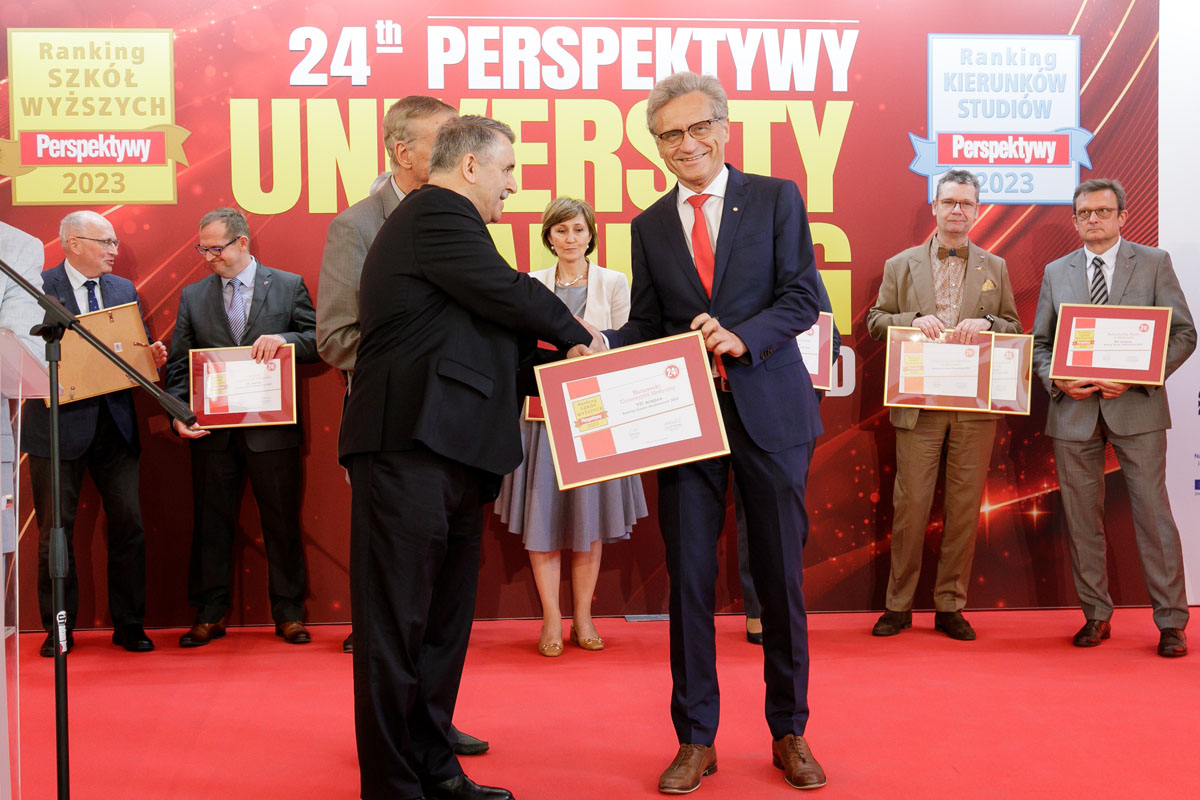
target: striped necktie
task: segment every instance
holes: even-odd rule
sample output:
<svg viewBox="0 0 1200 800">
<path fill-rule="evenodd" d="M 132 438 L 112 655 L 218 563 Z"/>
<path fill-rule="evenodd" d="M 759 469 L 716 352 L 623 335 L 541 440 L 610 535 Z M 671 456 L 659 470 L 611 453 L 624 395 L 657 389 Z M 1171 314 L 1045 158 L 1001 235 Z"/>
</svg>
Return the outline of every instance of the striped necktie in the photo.
<svg viewBox="0 0 1200 800">
<path fill-rule="evenodd" d="M 241 282 L 236 278 L 232 278 L 229 283 L 233 293 L 228 311 L 229 326 L 235 345 L 240 345 L 245 332 L 246 318 L 246 312 L 245 301 L 241 291 Z"/>
<path fill-rule="evenodd" d="M 1099 256 L 1097 256 L 1092 260 L 1093 274 L 1090 287 L 1090 300 L 1093 305 L 1104 305 L 1108 303 L 1108 290 L 1103 271 L 1104 260 Z"/>
</svg>

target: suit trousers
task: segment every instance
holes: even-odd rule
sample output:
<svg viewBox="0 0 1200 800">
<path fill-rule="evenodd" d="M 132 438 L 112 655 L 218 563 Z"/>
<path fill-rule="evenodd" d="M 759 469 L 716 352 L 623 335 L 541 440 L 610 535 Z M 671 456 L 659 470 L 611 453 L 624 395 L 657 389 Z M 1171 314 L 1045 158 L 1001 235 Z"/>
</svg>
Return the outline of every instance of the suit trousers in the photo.
<svg viewBox="0 0 1200 800">
<path fill-rule="evenodd" d="M 921 410 L 913 430 L 896 429 L 896 473 L 894 485 L 894 516 L 891 543 L 890 573 L 885 604 L 889 611 L 911 610 L 919 577 L 926 533 L 944 447 L 946 466 L 942 539 L 933 598 L 936 612 L 959 612 L 966 604 L 979 515 L 989 467 L 997 423 L 996 419 L 960 420 L 958 412 Z"/>
<path fill-rule="evenodd" d="M 246 446 L 243 430 L 231 429 L 228 445 L 222 450 L 206 450 L 191 444 L 194 521 L 189 574 L 189 602 L 198 609 L 196 623 L 219 623 L 231 606 L 232 554 L 241 500 L 247 475 L 258 506 L 268 567 L 268 588 L 272 617 L 278 623 L 303 620 L 307 581 L 299 512 L 302 479 L 301 460 L 298 446 L 255 453 Z"/>
<path fill-rule="evenodd" d="M 65 589 L 67 629 L 74 629 L 77 621 L 79 591 L 74 552 L 74 526 L 84 473 L 89 473 L 99 492 L 107 521 L 107 581 L 109 612 L 114 626 L 143 624 L 145 616 L 145 538 L 140 509 L 138 456 L 117 427 L 105 402 L 100 402 L 95 436 L 82 457 L 60 461 L 61 491 L 61 519 L 67 542 L 68 568 Z M 49 545 L 52 521 L 51 460 L 29 454 L 29 467 L 35 510 L 39 528 L 38 549 L 38 599 L 42 625 L 47 632 L 53 630 L 53 599 L 49 568 Z"/>
<path fill-rule="evenodd" d="M 717 544 L 724 524 L 730 467 L 745 502 L 749 564 L 761 605 L 764 642 L 765 714 L 773 739 L 781 739 L 789 733 L 803 734 L 809 715 L 807 693 L 809 667 L 807 625 L 803 594 L 803 548 L 809 527 L 804 501 L 811 441 L 772 454 L 759 448 L 747 434 L 730 393 L 718 393 L 732 455 L 659 470 L 659 520 L 664 539 L 670 584 L 670 642 L 672 681 L 671 715 L 679 743 L 713 744 L 719 720 L 719 690 L 716 668 L 714 612 L 718 571 Z"/>
<path fill-rule="evenodd" d="M 483 522 L 484 486 L 490 476 L 422 448 L 413 450 L 356 454 L 346 459 L 352 483 L 351 541 L 351 611 L 355 639 L 353 657 L 355 725 L 363 800 L 403 800 L 424 796 L 423 788 L 463 774 L 454 752 L 451 725 L 474 613 Z"/>
<path fill-rule="evenodd" d="M 1189 617 L 1181 541 L 1170 507 L 1166 484 L 1166 430 L 1123 436 L 1112 432 L 1101 418 L 1092 437 L 1082 442 L 1053 438 L 1057 472 L 1067 526 L 1074 580 L 1085 618 L 1108 620 L 1114 611 L 1109 590 L 1103 513 L 1105 497 L 1105 442 L 1112 444 L 1128 491 L 1136 543 L 1153 609 L 1153 617 L 1158 628 L 1185 628 Z"/>
</svg>

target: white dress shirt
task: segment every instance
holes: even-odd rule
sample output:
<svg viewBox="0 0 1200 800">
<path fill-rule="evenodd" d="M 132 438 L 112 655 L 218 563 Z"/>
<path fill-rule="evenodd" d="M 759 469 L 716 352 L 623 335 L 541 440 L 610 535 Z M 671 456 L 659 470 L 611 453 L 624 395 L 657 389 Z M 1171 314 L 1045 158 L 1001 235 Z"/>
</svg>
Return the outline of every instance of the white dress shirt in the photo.
<svg viewBox="0 0 1200 800">
<path fill-rule="evenodd" d="M 694 256 L 694 249 L 692 241 L 692 231 L 695 220 L 694 208 L 687 200 L 697 194 L 710 194 L 701 207 L 707 225 L 710 241 L 710 247 L 715 256 L 716 245 L 722 214 L 729 173 L 728 166 L 723 166 L 721 171 L 702 192 L 695 192 L 680 183 L 678 187 L 677 208 L 689 251 Z"/>
<path fill-rule="evenodd" d="M 77 305 L 81 314 L 89 313 L 88 292 L 84 284 L 89 280 L 93 280 L 96 284 L 94 292 L 100 310 L 106 307 L 100 291 L 100 278 L 88 278 L 72 266 L 68 260 L 64 260 L 65 271 L 73 290 Z"/>
<path fill-rule="evenodd" d="M 1121 242 L 1120 236 L 1117 241 L 1110 249 L 1102 253 L 1097 253 L 1084 246 L 1087 257 L 1086 274 L 1087 284 L 1090 288 L 1093 279 L 1094 267 L 1092 262 L 1097 255 L 1103 260 L 1102 273 L 1105 279 L 1106 287 L 1111 299 L 1111 295 L 1116 255 Z"/>
</svg>

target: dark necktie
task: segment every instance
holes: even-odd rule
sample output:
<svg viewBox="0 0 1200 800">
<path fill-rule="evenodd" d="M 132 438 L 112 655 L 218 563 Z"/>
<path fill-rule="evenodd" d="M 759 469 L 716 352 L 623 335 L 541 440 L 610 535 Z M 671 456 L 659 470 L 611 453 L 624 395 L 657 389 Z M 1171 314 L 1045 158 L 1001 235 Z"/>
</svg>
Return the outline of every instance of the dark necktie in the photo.
<svg viewBox="0 0 1200 800">
<path fill-rule="evenodd" d="M 965 260 L 968 250 L 967 246 L 962 246 L 958 248 L 952 248 L 948 249 L 943 246 L 939 246 L 937 253 L 938 260 L 943 261 L 950 257 L 957 257 Z"/>
<path fill-rule="evenodd" d="M 715 262 L 706 221 L 701 206 L 712 195 L 700 194 L 687 198 L 687 202 L 693 206 L 694 212 L 694 220 L 692 230 L 692 240 L 695 265 L 701 282 L 707 295 L 711 298 Z"/>
<path fill-rule="evenodd" d="M 83 285 L 87 289 L 88 301 L 88 312 L 94 312 L 100 310 L 97 296 L 95 292 L 97 284 L 96 280 L 86 280 Z"/>
<path fill-rule="evenodd" d="M 245 302 L 240 290 L 241 286 L 240 281 L 236 278 L 232 278 L 229 283 L 233 293 L 228 311 L 229 326 L 235 345 L 240 345 L 245 332 L 246 314 Z"/>
<path fill-rule="evenodd" d="M 1097 255 L 1093 260 L 1092 264 L 1093 270 L 1093 275 L 1090 288 L 1090 295 L 1091 303 L 1095 305 L 1103 305 L 1108 303 L 1108 291 L 1103 271 L 1104 260 Z"/>
</svg>

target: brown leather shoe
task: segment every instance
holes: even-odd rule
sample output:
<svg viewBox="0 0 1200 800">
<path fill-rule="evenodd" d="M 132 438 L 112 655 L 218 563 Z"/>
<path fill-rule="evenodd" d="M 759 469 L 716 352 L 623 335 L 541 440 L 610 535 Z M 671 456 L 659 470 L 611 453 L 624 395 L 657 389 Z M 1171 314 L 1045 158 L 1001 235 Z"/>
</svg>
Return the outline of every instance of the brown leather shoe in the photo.
<svg viewBox="0 0 1200 800">
<path fill-rule="evenodd" d="M 1175 628 L 1167 628 L 1160 631 L 1160 639 L 1157 650 L 1158 655 L 1165 657 L 1179 657 L 1186 656 L 1188 652 L 1185 632 L 1181 629 Z"/>
<path fill-rule="evenodd" d="M 1083 627 L 1073 637 L 1073 645 L 1079 647 L 1094 647 L 1100 645 L 1101 641 L 1111 637 L 1111 626 L 1109 620 L 1088 619 Z"/>
<path fill-rule="evenodd" d="M 711 775 L 717 771 L 715 747 L 696 744 L 680 744 L 677 754 L 671 764 L 660 776 L 658 790 L 663 793 L 674 794 L 689 793 L 699 788 L 701 777 Z"/>
<path fill-rule="evenodd" d="M 302 623 L 298 621 L 289 621 L 281 623 L 277 623 L 275 629 L 275 635 L 283 638 L 286 643 L 293 644 L 308 644 L 311 640 L 310 634 Z"/>
<path fill-rule="evenodd" d="M 977 634 L 959 610 L 954 612 L 935 612 L 934 629 L 946 633 L 950 638 L 961 641 L 974 641 Z"/>
<path fill-rule="evenodd" d="M 795 789 L 815 789 L 826 785 L 826 777 L 822 768 L 813 756 L 809 747 L 803 736 L 788 734 L 783 739 L 774 741 L 772 747 L 774 767 L 784 770 L 785 781 Z"/>
<path fill-rule="evenodd" d="M 901 631 L 912 627 L 912 610 L 900 611 L 885 610 L 873 627 L 871 633 L 875 636 L 884 637 L 898 635 Z"/>
<path fill-rule="evenodd" d="M 214 623 L 197 623 L 188 631 L 179 638 L 180 647 L 189 648 L 207 645 L 211 641 L 225 636 L 225 626 L 219 622 Z"/>
</svg>

